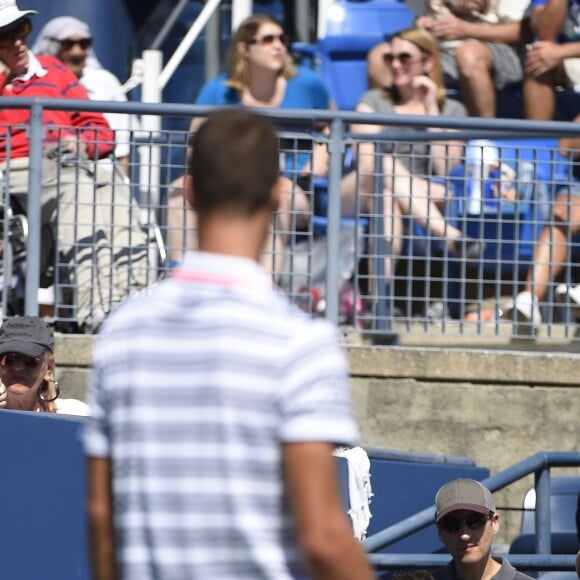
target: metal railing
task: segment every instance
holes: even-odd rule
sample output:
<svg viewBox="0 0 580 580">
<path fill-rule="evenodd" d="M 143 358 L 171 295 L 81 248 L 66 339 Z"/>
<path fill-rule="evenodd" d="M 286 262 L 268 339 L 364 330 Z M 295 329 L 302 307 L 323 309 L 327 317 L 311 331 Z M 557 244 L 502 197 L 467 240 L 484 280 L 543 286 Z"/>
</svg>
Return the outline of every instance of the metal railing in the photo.
<svg viewBox="0 0 580 580">
<path fill-rule="evenodd" d="M 293 186 L 286 229 L 284 249 L 273 248 L 269 263 L 275 279 L 301 307 L 341 325 L 346 337 L 380 343 L 398 340 L 414 345 L 432 337 L 454 344 L 532 345 L 534 336 L 522 336 L 516 329 L 516 318 L 501 318 L 502 306 L 522 289 L 527 270 L 533 265 L 533 247 L 540 230 L 550 219 L 554 193 L 574 187 L 573 166 L 558 154 L 557 143 L 518 145 L 514 151 L 494 146 L 498 174 L 491 176 L 470 170 L 474 150 L 482 161 L 490 144 L 473 145 L 473 140 L 544 139 L 578 135 L 578 124 L 569 123 L 368 114 L 313 110 L 261 110 L 279 125 L 282 159 L 290 160 L 283 169 Z M 186 212 L 175 205 L 176 197 L 171 197 L 170 181 L 184 172 L 186 133 L 165 129 L 132 134 L 132 162 L 129 184 L 144 214 L 158 223 L 167 251 L 179 258 L 192 236 L 185 233 Z M 157 117 L 162 121 L 208 115 L 211 107 L 178 104 L 122 103 L 45 99 L 3 98 L 3 108 L 30 108 L 30 185 L 28 193 L 29 240 L 24 309 L 29 315 L 38 313 L 39 262 L 40 249 L 43 141 L 42 114 L 44 109 L 81 110 L 137 114 Z M 416 175 L 428 185 L 425 194 L 409 186 L 410 206 L 403 221 L 404 229 L 387 239 L 398 217 L 392 206 L 404 198 L 386 194 L 402 174 L 385 172 L 384 157 L 421 159 L 415 148 L 427 142 L 449 146 L 449 140 L 472 144 L 464 149 L 460 164 L 435 181 L 428 173 Z M 541 348 L 574 344 L 577 340 L 573 305 L 556 303 L 553 296 L 558 282 L 575 283 L 574 238 L 568 233 L 566 241 L 567 255 L 559 280 L 550 280 L 549 291 L 541 306 L 545 315 L 535 340 Z M 302 175 L 297 159 L 311 159 L 314 145 L 324 144 L 328 151 L 328 171 L 323 180 Z M 432 198 L 438 186 L 443 193 L 436 205 L 446 225 L 442 235 L 434 235 L 436 215 L 414 211 L 413 205 Z M 347 218 L 341 194 L 349 170 L 356 180 L 355 203 L 358 210 Z M 464 252 L 467 237 L 479 242 L 479 250 L 469 259 L 451 252 L 452 227 L 464 237 L 452 249 Z M 353 123 L 387 125 L 391 130 L 370 136 L 350 133 L 349 128 Z M 300 185 L 311 207 L 302 226 L 294 203 Z M 495 199 L 483 201 L 472 196 L 477 184 L 481 191 L 495 187 Z M 370 164 L 365 159 L 361 145 L 370 140 L 376 146 Z M 182 242 L 173 248 L 168 241 L 177 232 Z M 156 277 L 164 277 L 168 267 L 160 263 Z M 322 123 L 329 127 L 325 135 L 314 130 Z M 345 160 L 354 154 L 356 161 L 348 167 Z M 512 199 L 503 195 L 510 184 Z M 61 317 L 57 303 L 54 316 Z M 173 219 L 181 211 L 182 221 Z"/>
<path fill-rule="evenodd" d="M 557 467 L 580 467 L 580 452 L 545 452 L 538 453 L 507 469 L 482 481 L 490 491 L 495 492 L 531 474 L 535 476 L 536 507 L 535 512 L 535 554 L 510 554 L 509 559 L 514 566 L 530 570 L 574 570 L 575 562 L 575 555 L 551 555 L 551 514 L 550 509 L 551 487 L 551 469 Z M 432 506 L 367 538 L 364 542 L 364 547 L 370 554 L 370 560 L 377 569 L 408 568 L 416 568 L 420 567 L 431 568 L 442 566 L 449 562 L 449 556 L 429 554 L 377 554 L 376 552 L 432 524 L 435 517 L 435 506 Z"/>
</svg>

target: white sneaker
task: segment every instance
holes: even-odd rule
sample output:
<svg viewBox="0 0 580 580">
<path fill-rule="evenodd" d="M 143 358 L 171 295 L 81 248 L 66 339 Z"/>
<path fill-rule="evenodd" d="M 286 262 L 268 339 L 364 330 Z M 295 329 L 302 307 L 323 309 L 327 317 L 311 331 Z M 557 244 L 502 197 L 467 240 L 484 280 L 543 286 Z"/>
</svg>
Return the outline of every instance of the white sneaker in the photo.
<svg viewBox="0 0 580 580">
<path fill-rule="evenodd" d="M 538 303 L 530 291 L 523 291 L 516 296 L 515 300 L 507 303 L 504 308 L 503 318 L 508 321 L 514 321 L 514 335 L 527 336 L 534 335 L 538 326 L 542 323 L 541 315 Z"/>
<path fill-rule="evenodd" d="M 580 318 L 580 285 L 572 286 L 568 286 L 565 284 L 559 284 L 555 290 L 555 297 L 556 301 L 567 304 L 569 304 L 572 315 L 576 318 Z"/>
</svg>

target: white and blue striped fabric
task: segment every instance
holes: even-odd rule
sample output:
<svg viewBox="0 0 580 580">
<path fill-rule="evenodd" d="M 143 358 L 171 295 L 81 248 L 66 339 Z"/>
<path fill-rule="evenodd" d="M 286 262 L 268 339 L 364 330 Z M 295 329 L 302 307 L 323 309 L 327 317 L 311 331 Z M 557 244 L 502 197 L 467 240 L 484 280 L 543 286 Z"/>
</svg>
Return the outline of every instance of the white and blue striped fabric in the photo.
<svg viewBox="0 0 580 580">
<path fill-rule="evenodd" d="M 92 414 L 84 434 L 87 456 L 110 458 L 112 463 L 115 523 L 120 577 L 143 580 L 210 578 L 229 579 L 281 579 L 301 577 L 296 535 L 284 498 L 281 464 L 282 443 L 316 441 L 354 445 L 359 434 L 350 407 L 347 366 L 334 328 L 324 321 L 311 319 L 289 304 L 258 265 L 250 260 L 200 253 L 189 253 L 182 267 L 168 280 L 120 306 L 106 322 L 96 344 L 88 400 Z"/>
</svg>

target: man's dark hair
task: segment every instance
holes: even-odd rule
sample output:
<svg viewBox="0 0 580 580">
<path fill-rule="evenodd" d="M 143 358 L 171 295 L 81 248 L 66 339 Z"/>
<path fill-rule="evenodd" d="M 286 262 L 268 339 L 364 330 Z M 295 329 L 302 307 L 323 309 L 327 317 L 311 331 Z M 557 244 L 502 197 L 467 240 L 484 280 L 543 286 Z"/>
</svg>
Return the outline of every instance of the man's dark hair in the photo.
<svg viewBox="0 0 580 580">
<path fill-rule="evenodd" d="M 248 216 L 269 206 L 271 202 L 271 192 L 279 174 L 278 142 L 275 128 L 272 122 L 264 117 L 242 109 L 223 109 L 210 115 L 200 128 L 194 138 L 193 154 L 189 166 L 189 171 L 193 178 L 196 209 L 200 214 L 219 211 Z"/>
</svg>

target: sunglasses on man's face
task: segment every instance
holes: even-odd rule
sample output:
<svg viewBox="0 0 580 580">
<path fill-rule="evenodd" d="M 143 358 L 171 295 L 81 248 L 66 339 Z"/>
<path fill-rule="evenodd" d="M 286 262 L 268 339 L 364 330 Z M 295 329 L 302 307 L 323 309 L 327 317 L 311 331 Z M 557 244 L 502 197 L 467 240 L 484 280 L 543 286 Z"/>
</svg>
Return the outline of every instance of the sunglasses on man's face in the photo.
<svg viewBox="0 0 580 580">
<path fill-rule="evenodd" d="M 15 41 L 24 39 L 29 35 L 32 29 L 31 19 L 25 18 L 16 23 L 18 24 L 10 30 L 0 33 L 0 49 L 9 48 Z"/>
<path fill-rule="evenodd" d="M 265 46 L 273 44 L 277 40 L 282 44 L 287 47 L 290 43 L 290 38 L 288 34 L 283 33 L 278 35 L 271 34 L 265 35 L 261 37 L 257 38 L 250 39 L 248 42 L 249 45 L 256 45 Z"/>
<path fill-rule="evenodd" d="M 464 526 L 473 531 L 483 527 L 493 514 L 490 513 L 486 514 L 476 514 L 474 513 L 464 518 L 444 517 L 436 525 L 445 532 L 454 533 L 459 532 Z"/>
<path fill-rule="evenodd" d="M 399 61 L 401 65 L 405 66 L 415 61 L 421 60 L 421 57 L 407 52 L 402 52 L 397 54 L 387 53 L 383 55 L 384 61 L 388 64 L 392 64 L 395 60 Z"/>
<path fill-rule="evenodd" d="M 78 45 L 82 50 L 88 50 L 92 46 L 93 40 L 92 38 L 84 38 L 82 39 L 69 39 L 59 40 L 55 39 L 60 45 L 61 49 L 66 51 L 71 50 L 74 46 Z"/>
<path fill-rule="evenodd" d="M 25 368 L 31 369 L 39 367 L 42 361 L 41 357 L 31 357 L 24 355 L 20 353 L 7 353 L 0 358 L 0 364 L 5 367 L 9 367 L 13 366 L 17 364 L 22 367 L 27 367 Z"/>
</svg>

